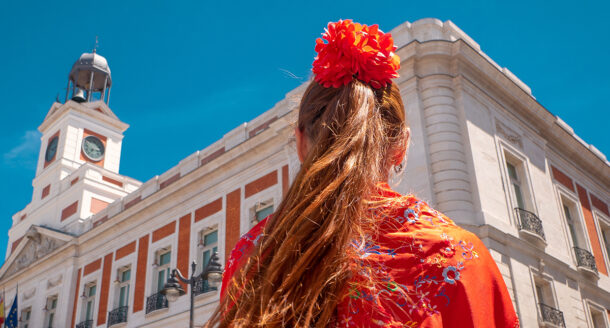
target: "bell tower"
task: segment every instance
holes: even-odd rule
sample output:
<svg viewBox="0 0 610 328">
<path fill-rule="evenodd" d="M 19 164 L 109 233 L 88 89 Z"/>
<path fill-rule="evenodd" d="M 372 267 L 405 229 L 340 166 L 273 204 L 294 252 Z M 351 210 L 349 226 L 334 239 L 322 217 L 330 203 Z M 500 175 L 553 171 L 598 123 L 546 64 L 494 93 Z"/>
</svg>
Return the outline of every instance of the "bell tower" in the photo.
<svg viewBox="0 0 610 328">
<path fill-rule="evenodd" d="M 85 53 L 74 63 L 69 75 L 66 91 L 66 102 L 71 92 L 73 100 L 80 103 L 85 102 L 90 102 L 96 100 L 102 100 L 107 106 L 109 103 L 111 86 L 112 84 L 110 69 L 106 59 L 96 53 L 96 49 L 91 53 Z"/>
<path fill-rule="evenodd" d="M 68 77 L 68 85 L 64 103 L 57 101 L 53 104 L 38 129 L 42 134 L 36 175 L 32 182 L 33 187 L 32 202 L 13 216 L 13 225 L 9 232 L 9 246 L 7 250 L 7 257 L 11 250 L 11 244 L 18 240 L 31 225 L 41 225 L 78 235 L 87 229 L 87 220 L 94 214 L 102 210 L 110 203 L 136 189 L 141 182 L 119 174 L 119 168 L 123 133 L 129 126 L 120 120 L 108 106 L 112 81 L 110 69 L 107 60 L 94 51 L 90 53 L 83 53 L 73 65 Z"/>
<path fill-rule="evenodd" d="M 118 174 L 122 137 L 122 133 L 127 129 L 128 125 L 120 121 L 108 106 L 112 81 L 110 69 L 107 60 L 94 51 L 90 53 L 84 53 L 73 65 L 68 77 L 66 97 L 64 104 L 54 103 L 39 129 L 43 134 L 39 159 L 35 181 L 35 190 L 37 180 L 46 180 L 49 175 L 60 180 L 84 163 L 90 163 L 104 168 Z"/>
</svg>

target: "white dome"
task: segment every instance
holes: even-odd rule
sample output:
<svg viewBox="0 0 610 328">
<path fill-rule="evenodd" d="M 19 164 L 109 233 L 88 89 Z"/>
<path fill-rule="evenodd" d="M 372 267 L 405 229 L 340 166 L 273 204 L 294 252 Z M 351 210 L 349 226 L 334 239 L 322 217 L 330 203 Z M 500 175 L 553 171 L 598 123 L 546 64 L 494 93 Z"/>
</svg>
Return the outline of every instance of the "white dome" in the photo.
<svg viewBox="0 0 610 328">
<path fill-rule="evenodd" d="M 104 85 L 106 81 L 106 87 L 110 87 L 112 83 L 110 69 L 107 60 L 103 57 L 94 52 L 92 53 L 83 53 L 78 60 L 74 63 L 69 75 L 69 79 L 78 87 L 85 90 L 89 90 L 89 84 L 91 77 L 92 71 L 94 75 L 93 82 L 93 91 L 100 91 L 104 89 Z"/>
</svg>

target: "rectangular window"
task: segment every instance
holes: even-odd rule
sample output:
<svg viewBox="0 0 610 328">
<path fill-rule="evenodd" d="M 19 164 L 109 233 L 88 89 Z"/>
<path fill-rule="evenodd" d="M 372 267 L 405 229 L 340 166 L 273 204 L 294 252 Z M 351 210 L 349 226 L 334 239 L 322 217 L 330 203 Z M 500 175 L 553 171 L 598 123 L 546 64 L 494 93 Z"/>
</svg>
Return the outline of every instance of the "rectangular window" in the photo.
<svg viewBox="0 0 610 328">
<path fill-rule="evenodd" d="M 606 316 L 601 308 L 596 307 L 598 306 L 592 306 L 590 303 L 589 310 L 591 317 L 591 321 L 593 328 L 607 328 L 607 323 L 605 318 Z"/>
<path fill-rule="evenodd" d="M 607 256 L 610 257 L 610 235 L 609 237 L 610 231 L 610 227 L 606 226 L 602 228 L 602 236 L 604 244 L 606 251 Z"/>
<path fill-rule="evenodd" d="M 84 321 L 93 320 L 94 313 L 95 307 L 96 285 L 95 283 L 92 283 L 85 286 L 85 290 L 84 297 L 85 295 L 84 305 L 85 303 L 84 310 Z"/>
<path fill-rule="evenodd" d="M 261 202 L 256 204 L 253 209 L 253 213 L 250 224 L 251 228 L 264 219 L 268 216 L 273 213 L 274 209 L 273 202 L 273 200 L 267 200 L 269 201 Z"/>
<path fill-rule="evenodd" d="M 538 275 L 534 275 L 534 281 L 535 295 L 537 300 L 540 320 L 544 325 L 551 324 L 555 326 L 565 327 L 565 323 L 563 319 L 563 313 L 558 308 L 553 293 L 551 282 Z"/>
<path fill-rule="evenodd" d="M 30 326 L 31 308 L 27 308 L 21 311 L 20 323 L 20 327 L 25 328 L 29 328 Z"/>
<path fill-rule="evenodd" d="M 46 305 L 45 323 L 45 327 L 50 328 L 54 327 L 55 314 L 57 305 L 57 295 L 55 295 L 47 298 Z"/>
<path fill-rule="evenodd" d="M 514 201 L 518 208 L 525 209 L 525 205 L 522 188 L 522 183 L 518 173 L 517 169 L 514 165 L 509 162 L 506 163 L 509 175 L 512 193 L 513 202 Z"/>
<path fill-rule="evenodd" d="M 118 276 L 118 296 L 119 294 L 118 301 L 118 307 L 128 306 L 129 301 L 130 281 L 131 272 L 130 268 L 126 268 L 119 271 Z"/>
<path fill-rule="evenodd" d="M 573 246 L 583 249 L 587 249 L 586 240 L 583 233 L 583 229 L 579 218 L 577 208 L 575 203 L 565 197 L 562 196 L 561 199 L 562 210 L 568 229 L 572 242 Z"/>
<path fill-rule="evenodd" d="M 214 230 L 203 234 L 202 239 L 202 270 L 206 267 L 209 262 L 211 257 L 214 252 L 217 252 L 218 248 L 217 246 L 218 242 L 218 230 Z"/>
<path fill-rule="evenodd" d="M 546 284 L 544 284 L 536 280 L 535 284 L 536 296 L 538 300 L 538 303 L 546 304 L 547 305 L 552 305 L 549 302 L 548 292 L 545 290 Z"/>
<path fill-rule="evenodd" d="M 156 270 L 156 292 L 163 290 L 165 284 L 170 274 L 171 250 L 165 250 L 158 252 L 157 261 L 158 266 Z"/>
</svg>

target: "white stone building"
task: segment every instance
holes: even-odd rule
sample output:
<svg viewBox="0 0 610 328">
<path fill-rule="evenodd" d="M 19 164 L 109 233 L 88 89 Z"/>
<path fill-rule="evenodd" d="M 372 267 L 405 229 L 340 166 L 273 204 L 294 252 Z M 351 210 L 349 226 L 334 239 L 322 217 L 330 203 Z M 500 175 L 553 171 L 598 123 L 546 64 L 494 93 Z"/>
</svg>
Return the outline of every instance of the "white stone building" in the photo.
<svg viewBox="0 0 610 328">
<path fill-rule="evenodd" d="M 53 104 L 39 129 L 43 136 L 31 203 L 14 215 L 5 262 L 0 269 L 0 287 L 6 291 L 7 311 L 19 285 L 19 307 L 22 327 L 184 327 L 188 322 L 188 296 L 168 304 L 158 293 L 172 267 L 187 272 L 192 259 L 201 264 L 215 248 L 223 261 L 238 238 L 259 218 L 277 206 L 298 166 L 291 135 L 302 86 L 255 119 L 232 130 L 215 143 L 183 159 L 176 166 L 144 183 L 119 174 L 122 134 L 128 126 L 117 118 L 107 105 L 111 83 L 110 71 L 104 58 L 94 53 L 81 56 L 70 73 L 71 100 Z M 523 327 L 555 326 L 576 327 L 609 327 L 610 291 L 610 187 L 610 164 L 602 153 L 578 137 L 568 125 L 539 104 L 525 84 L 482 52 L 479 45 L 451 22 L 425 18 L 413 23 L 405 22 L 392 31 L 402 62 L 398 80 L 412 132 L 407 168 L 396 189 L 402 192 L 413 192 L 480 237 L 489 248 L 503 274 Z M 218 292 L 203 285 L 196 290 L 195 307 L 196 324 L 202 324 L 218 301 Z M 88 91 L 85 100 L 78 88 Z"/>
</svg>

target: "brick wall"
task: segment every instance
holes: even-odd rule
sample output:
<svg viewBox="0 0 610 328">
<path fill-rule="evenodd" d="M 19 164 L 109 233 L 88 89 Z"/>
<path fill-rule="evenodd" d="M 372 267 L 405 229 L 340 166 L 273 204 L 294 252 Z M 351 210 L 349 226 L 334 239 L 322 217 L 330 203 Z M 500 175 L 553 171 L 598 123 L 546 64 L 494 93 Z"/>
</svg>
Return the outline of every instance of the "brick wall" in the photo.
<svg viewBox="0 0 610 328">
<path fill-rule="evenodd" d="M 136 278 L 134 291 L 133 310 L 134 313 L 143 310 L 144 305 L 145 291 L 146 275 L 148 254 L 149 240 L 149 235 L 147 234 L 139 239 L 138 244 L 138 250 Z"/>
<path fill-rule="evenodd" d="M 101 286 L 99 302 L 99 308 L 97 321 L 97 325 L 102 325 L 106 323 L 107 314 L 108 308 L 108 301 L 110 284 L 112 272 L 113 253 L 111 252 L 104 257 L 103 266 Z"/>
<path fill-rule="evenodd" d="M 226 195 L 226 220 L 225 243 L 225 258 L 228 259 L 230 253 L 237 242 L 239 238 L 240 234 L 240 223 L 241 201 L 241 188 L 233 191 Z"/>
</svg>

